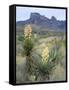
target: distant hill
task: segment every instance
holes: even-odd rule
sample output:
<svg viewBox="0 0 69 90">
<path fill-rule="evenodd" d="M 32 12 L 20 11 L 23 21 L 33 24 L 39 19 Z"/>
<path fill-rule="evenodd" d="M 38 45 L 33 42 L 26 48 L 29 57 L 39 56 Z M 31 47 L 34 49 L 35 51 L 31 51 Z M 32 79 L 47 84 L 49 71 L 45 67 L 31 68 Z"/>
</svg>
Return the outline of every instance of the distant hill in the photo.
<svg viewBox="0 0 69 90">
<path fill-rule="evenodd" d="M 16 24 L 17 31 L 21 30 L 19 31 L 21 31 L 24 26 L 24 25 L 29 24 L 31 24 L 34 28 L 42 31 L 42 30 L 46 31 L 44 30 L 50 30 L 61 31 L 65 31 L 66 27 L 66 21 L 62 21 L 58 20 L 53 16 L 52 15 L 51 19 L 48 18 L 39 14 L 40 13 L 32 13 L 31 12 L 30 17 L 28 20 L 22 21 L 18 21 Z"/>
</svg>

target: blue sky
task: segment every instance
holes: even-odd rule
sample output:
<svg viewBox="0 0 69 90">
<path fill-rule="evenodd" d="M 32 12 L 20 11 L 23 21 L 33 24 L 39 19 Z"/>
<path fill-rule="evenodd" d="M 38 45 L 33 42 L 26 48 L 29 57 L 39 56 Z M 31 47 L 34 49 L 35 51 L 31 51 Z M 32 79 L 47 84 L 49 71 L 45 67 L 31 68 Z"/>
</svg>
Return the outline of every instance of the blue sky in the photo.
<svg viewBox="0 0 69 90">
<path fill-rule="evenodd" d="M 16 21 L 22 21 L 26 20 L 30 18 L 30 14 L 33 12 L 41 13 L 39 14 L 47 17 L 50 18 L 53 16 L 55 16 L 57 20 L 65 20 L 66 18 L 66 13 L 65 9 L 57 9 L 43 8 L 36 8 L 32 7 L 34 8 L 28 7 L 21 7 L 17 6 L 16 9 Z"/>
</svg>

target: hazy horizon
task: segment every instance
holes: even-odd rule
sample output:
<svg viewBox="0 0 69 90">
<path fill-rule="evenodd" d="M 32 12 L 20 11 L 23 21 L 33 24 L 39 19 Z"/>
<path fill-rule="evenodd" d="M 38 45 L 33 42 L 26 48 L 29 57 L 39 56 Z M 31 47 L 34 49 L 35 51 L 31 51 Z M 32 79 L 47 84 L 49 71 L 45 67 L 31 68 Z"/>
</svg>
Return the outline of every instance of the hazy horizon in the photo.
<svg viewBox="0 0 69 90">
<path fill-rule="evenodd" d="M 66 14 L 65 9 L 57 9 L 47 8 L 43 8 L 29 7 L 21 7 L 17 6 L 16 9 L 16 22 L 19 21 L 24 21 L 30 18 L 30 14 L 33 13 L 39 13 L 41 15 L 46 17 L 50 19 L 53 15 L 57 20 L 64 20 L 62 21 L 66 20 Z"/>
</svg>

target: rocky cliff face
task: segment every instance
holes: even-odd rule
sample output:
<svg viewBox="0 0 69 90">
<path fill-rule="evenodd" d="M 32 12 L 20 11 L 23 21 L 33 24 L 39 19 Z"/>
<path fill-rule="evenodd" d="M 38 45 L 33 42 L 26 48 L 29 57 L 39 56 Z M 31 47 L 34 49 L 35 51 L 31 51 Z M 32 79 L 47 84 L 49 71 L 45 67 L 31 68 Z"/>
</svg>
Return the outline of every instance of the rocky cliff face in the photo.
<svg viewBox="0 0 69 90">
<path fill-rule="evenodd" d="M 33 24 L 40 27 L 41 28 L 45 29 L 45 28 L 49 30 L 53 29 L 54 30 L 58 30 L 65 31 L 66 27 L 66 21 L 61 21 L 57 20 L 53 15 L 50 20 L 49 18 L 48 18 L 39 14 L 40 13 L 32 13 L 31 12 L 30 17 L 28 20 L 24 21 L 20 21 L 16 23 L 16 26 L 20 26 L 21 27 L 25 25 L 26 24 Z"/>
</svg>

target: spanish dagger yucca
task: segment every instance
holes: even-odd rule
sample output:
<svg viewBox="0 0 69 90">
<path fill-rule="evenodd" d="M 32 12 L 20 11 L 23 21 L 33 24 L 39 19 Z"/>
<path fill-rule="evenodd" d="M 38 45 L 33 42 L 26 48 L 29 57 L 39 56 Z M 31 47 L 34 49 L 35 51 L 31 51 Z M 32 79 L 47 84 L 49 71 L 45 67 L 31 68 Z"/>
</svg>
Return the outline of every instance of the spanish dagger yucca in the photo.
<svg viewBox="0 0 69 90">
<path fill-rule="evenodd" d="M 33 50 L 33 44 L 34 46 L 32 36 L 32 29 L 31 25 L 27 25 L 24 30 L 24 47 L 25 53 L 27 56 L 30 55 L 32 48 Z"/>
<path fill-rule="evenodd" d="M 31 54 L 34 44 L 34 42 L 32 36 L 32 29 L 31 25 L 26 25 L 24 29 L 24 40 L 23 45 L 24 51 L 26 58 L 26 66 L 27 76 L 28 74 L 27 79 L 30 80 L 29 76 L 30 77 L 32 73 L 32 63 Z"/>
<path fill-rule="evenodd" d="M 42 51 L 41 55 L 40 56 L 37 52 L 37 56 L 39 60 L 38 59 L 36 64 L 37 66 L 38 71 L 37 69 L 38 72 L 39 70 L 39 75 L 40 75 L 42 80 L 44 80 L 46 79 L 44 78 L 49 79 L 49 76 L 54 68 L 55 68 L 55 65 L 58 64 L 54 62 L 58 59 L 56 59 L 57 57 L 57 49 L 54 47 L 50 49 L 49 48 L 47 45 Z M 35 57 L 34 56 L 34 58 L 35 58 Z M 37 75 L 37 77 L 38 77 L 38 76 Z"/>
</svg>

